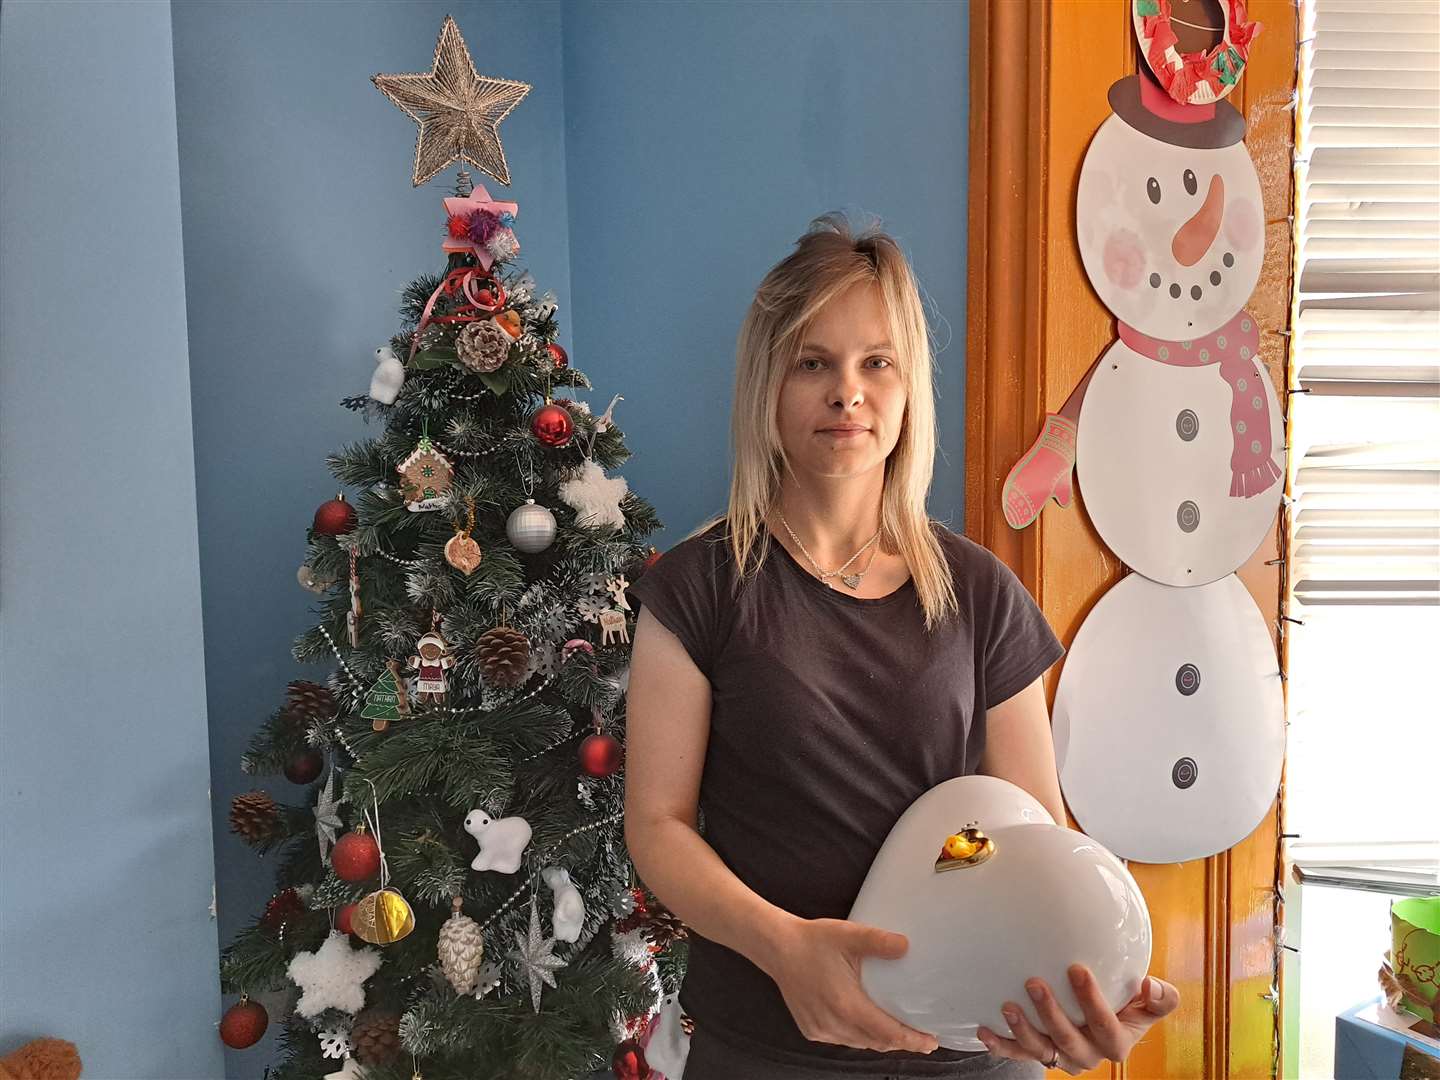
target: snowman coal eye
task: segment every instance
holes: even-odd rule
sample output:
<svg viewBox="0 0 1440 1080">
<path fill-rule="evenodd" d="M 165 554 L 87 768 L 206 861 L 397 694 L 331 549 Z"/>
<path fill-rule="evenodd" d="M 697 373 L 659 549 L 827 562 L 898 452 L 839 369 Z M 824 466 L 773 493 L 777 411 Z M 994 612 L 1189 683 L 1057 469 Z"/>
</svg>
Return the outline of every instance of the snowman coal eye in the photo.
<svg viewBox="0 0 1440 1080">
<path fill-rule="evenodd" d="M 1161 189 L 1157 179 L 1153 177 L 1149 177 L 1147 184 L 1147 193 L 1150 201 L 1154 204 L 1159 204 L 1161 197 Z"/>
<path fill-rule="evenodd" d="M 1192 170 L 1186 169 L 1183 175 L 1183 180 L 1184 186 L 1188 194 L 1193 195 L 1197 193 L 1198 186 L 1196 177 Z"/>
</svg>

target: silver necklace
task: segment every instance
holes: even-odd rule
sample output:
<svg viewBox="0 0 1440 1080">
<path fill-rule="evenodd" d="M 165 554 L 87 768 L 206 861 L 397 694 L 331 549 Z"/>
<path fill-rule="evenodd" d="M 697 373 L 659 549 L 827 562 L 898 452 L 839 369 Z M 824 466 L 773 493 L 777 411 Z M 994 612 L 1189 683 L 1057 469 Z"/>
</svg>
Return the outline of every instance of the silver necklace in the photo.
<svg viewBox="0 0 1440 1080">
<path fill-rule="evenodd" d="M 842 565 L 837 569 L 828 571 L 822 570 L 785 519 L 784 514 L 779 514 L 780 519 L 787 531 L 814 568 L 822 582 L 836 576 L 840 576 L 843 583 L 853 590 L 857 589 L 865 575 L 873 565 L 873 553 L 865 569 L 854 574 L 844 575 L 843 571 L 848 567 L 865 551 L 873 545 L 882 532 L 878 528 L 876 533 Z"/>
</svg>

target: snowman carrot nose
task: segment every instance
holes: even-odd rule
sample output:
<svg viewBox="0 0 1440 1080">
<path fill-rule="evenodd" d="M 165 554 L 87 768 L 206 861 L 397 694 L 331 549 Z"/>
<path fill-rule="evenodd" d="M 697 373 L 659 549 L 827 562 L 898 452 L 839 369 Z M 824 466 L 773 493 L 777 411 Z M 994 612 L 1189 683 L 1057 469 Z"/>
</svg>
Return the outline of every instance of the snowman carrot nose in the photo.
<svg viewBox="0 0 1440 1080">
<path fill-rule="evenodd" d="M 1218 232 L 1224 212 L 1224 180 L 1217 174 L 1213 176 L 1204 202 L 1196 213 L 1178 229 L 1172 241 L 1172 254 L 1182 266 L 1192 266 L 1202 258 L 1211 246 Z"/>
</svg>

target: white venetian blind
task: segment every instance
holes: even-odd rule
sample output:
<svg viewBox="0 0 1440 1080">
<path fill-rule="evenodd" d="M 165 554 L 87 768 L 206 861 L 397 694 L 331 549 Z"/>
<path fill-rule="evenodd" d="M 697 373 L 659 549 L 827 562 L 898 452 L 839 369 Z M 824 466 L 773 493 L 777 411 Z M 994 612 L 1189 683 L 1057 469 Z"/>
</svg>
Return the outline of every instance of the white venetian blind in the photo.
<svg viewBox="0 0 1440 1080">
<path fill-rule="evenodd" d="M 1435 878 L 1440 835 L 1433 808 L 1440 743 L 1440 560 L 1440 3 L 1435 0 L 1303 0 L 1296 147 L 1296 283 L 1290 375 L 1290 484 L 1288 525 L 1289 751 L 1286 827 L 1296 861 L 1342 852 L 1336 863 L 1369 865 L 1408 860 Z"/>
</svg>

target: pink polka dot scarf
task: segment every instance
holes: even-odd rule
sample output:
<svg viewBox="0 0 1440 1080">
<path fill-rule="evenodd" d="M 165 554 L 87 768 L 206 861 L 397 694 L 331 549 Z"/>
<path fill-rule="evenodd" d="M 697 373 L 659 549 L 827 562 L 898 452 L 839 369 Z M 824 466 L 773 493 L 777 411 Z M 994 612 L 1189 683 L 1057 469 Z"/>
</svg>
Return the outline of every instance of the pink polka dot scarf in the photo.
<svg viewBox="0 0 1440 1080">
<path fill-rule="evenodd" d="M 1216 332 L 1193 341 L 1173 342 L 1148 336 L 1117 320 L 1119 338 L 1132 350 L 1158 362 L 1188 367 L 1218 364 L 1219 374 L 1233 390 L 1230 419 L 1233 447 L 1231 458 L 1232 480 L 1229 494 L 1234 497 L 1252 497 L 1268 489 L 1283 473 L 1273 460 L 1270 415 L 1262 380 L 1266 377 L 1257 365 L 1259 331 L 1253 317 L 1244 310 Z"/>
</svg>

